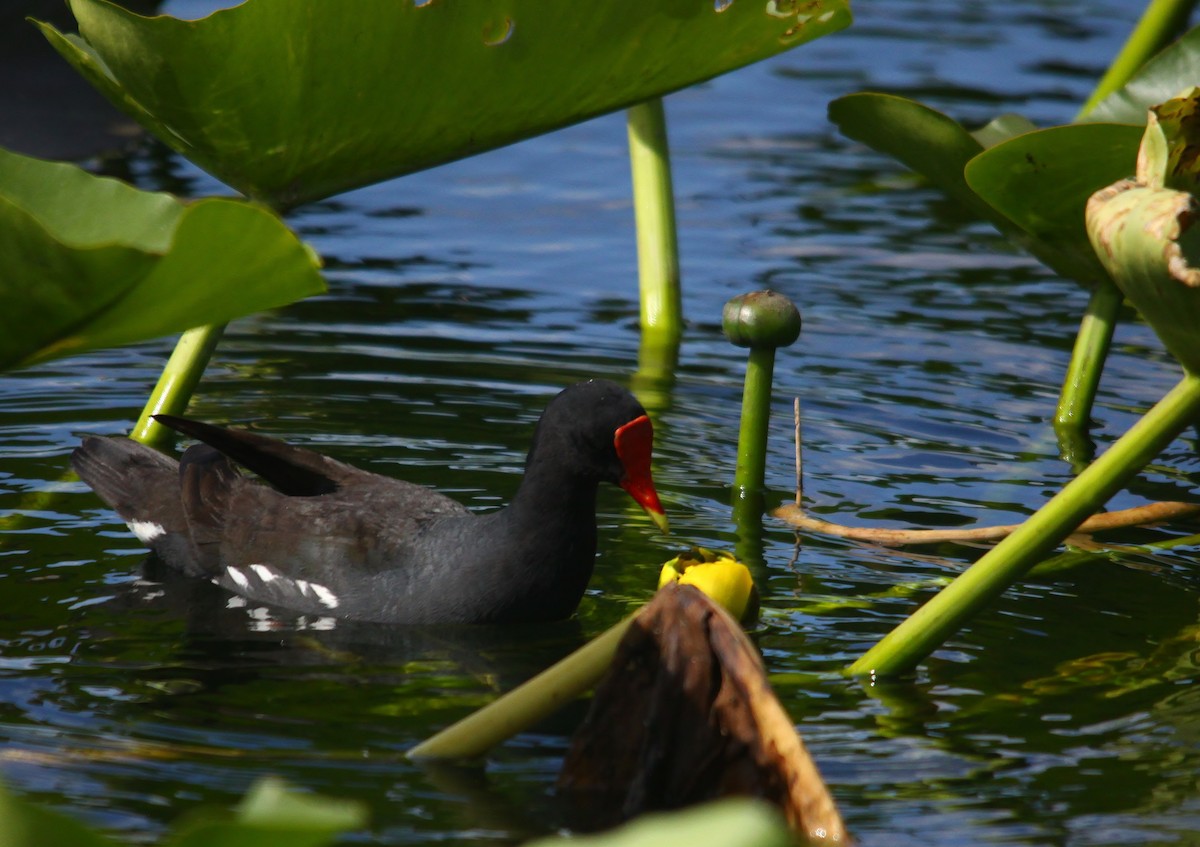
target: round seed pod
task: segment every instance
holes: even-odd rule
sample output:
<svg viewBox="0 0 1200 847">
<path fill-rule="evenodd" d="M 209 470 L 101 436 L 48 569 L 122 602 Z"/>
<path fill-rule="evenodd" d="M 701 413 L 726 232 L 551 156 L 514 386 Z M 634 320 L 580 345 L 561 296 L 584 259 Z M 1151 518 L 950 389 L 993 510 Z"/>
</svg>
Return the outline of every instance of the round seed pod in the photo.
<svg viewBox="0 0 1200 847">
<path fill-rule="evenodd" d="M 799 311 L 788 297 L 770 290 L 761 290 L 736 296 L 729 300 L 723 309 L 723 330 L 730 341 L 737 346 L 757 349 L 786 347 L 794 343 L 800 334 L 802 321 Z"/>
</svg>

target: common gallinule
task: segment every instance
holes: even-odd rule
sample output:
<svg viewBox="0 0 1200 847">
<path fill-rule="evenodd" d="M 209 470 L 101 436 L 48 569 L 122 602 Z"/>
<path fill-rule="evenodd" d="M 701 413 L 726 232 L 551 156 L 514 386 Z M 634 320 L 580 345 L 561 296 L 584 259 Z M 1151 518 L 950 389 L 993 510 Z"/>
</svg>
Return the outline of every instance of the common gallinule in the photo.
<svg viewBox="0 0 1200 847">
<path fill-rule="evenodd" d="M 594 380 L 569 387 L 551 400 L 536 427 L 519 488 L 507 508 L 474 515 L 459 503 L 423 486 L 378 475 L 271 438 L 171 416 L 156 416 L 161 423 L 204 442 L 189 447 L 178 462 L 126 437 L 88 437 L 72 455 L 77 473 L 127 522 L 133 533 L 170 567 L 257 601 L 326 616 L 394 623 L 488 623 L 556 620 L 569 616 L 577 606 L 592 573 L 596 547 L 595 495 L 600 481 L 619 484 L 665 532 L 668 525 L 651 477 L 652 425 L 644 409 L 628 391 L 611 381 Z M 234 462 L 256 473 L 269 487 L 240 474 Z"/>
</svg>

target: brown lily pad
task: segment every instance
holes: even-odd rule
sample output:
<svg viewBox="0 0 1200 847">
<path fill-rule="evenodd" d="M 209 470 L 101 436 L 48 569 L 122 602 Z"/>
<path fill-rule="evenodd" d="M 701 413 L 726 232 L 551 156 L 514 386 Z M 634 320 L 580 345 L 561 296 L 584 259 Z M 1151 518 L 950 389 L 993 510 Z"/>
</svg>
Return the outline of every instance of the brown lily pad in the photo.
<svg viewBox="0 0 1200 847">
<path fill-rule="evenodd" d="M 574 826 L 591 829 L 611 826 L 647 811 L 673 809 L 731 795 L 760 797 L 780 807 L 794 832 L 821 843 L 846 843 L 850 841 L 836 807 L 798 733 L 770 687 L 759 653 L 733 618 L 696 588 L 672 584 L 664 587 L 632 623 L 604 680 L 600 683 L 588 715 L 573 739 L 557 784 L 575 812 Z"/>
</svg>

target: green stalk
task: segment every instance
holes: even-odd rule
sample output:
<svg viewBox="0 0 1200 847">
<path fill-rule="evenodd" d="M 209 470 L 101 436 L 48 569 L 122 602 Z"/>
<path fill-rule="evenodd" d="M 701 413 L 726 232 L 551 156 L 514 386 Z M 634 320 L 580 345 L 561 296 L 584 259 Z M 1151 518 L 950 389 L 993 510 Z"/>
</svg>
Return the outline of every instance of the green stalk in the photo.
<svg viewBox="0 0 1200 847">
<path fill-rule="evenodd" d="M 732 503 L 732 516 L 737 529 L 736 553 L 740 560 L 757 564 L 763 562 L 762 517 L 765 507 L 764 483 L 775 347 L 750 349 L 745 378 Z"/>
<path fill-rule="evenodd" d="M 494 701 L 409 750 L 407 756 L 412 759 L 451 759 L 479 757 L 498 744 L 545 718 L 595 685 L 610 665 L 620 642 L 636 614 L 628 617 L 551 667 Z"/>
<path fill-rule="evenodd" d="M 655 418 L 670 406 L 670 392 L 674 383 L 679 354 L 679 342 L 664 341 L 656 335 L 643 333 L 639 342 L 638 367 L 630 382 L 632 390 L 645 409 Z"/>
<path fill-rule="evenodd" d="M 1083 432 L 1087 427 L 1123 297 L 1119 289 L 1109 280 L 1105 279 L 1097 284 L 1093 290 L 1080 325 L 1060 395 L 1054 425 L 1061 442 L 1068 442 L 1074 434 Z M 1080 451 L 1067 449 L 1065 453 L 1075 456 Z"/>
<path fill-rule="evenodd" d="M 761 561 L 761 520 L 765 499 L 764 484 L 775 350 L 796 342 L 802 327 L 802 318 L 794 303 L 784 295 L 767 289 L 735 296 L 726 303 L 722 315 L 723 331 L 732 344 L 749 349 L 744 386 L 733 494 L 733 516 L 739 530 L 738 553 L 743 559 L 756 562 Z"/>
<path fill-rule="evenodd" d="M 1189 374 L 1104 453 L 1015 531 L 850 666 L 848 674 L 873 677 L 907 673 L 963 626 L 967 620 L 1020 578 L 1088 516 L 1104 504 L 1200 414 L 1200 377 Z"/>
<path fill-rule="evenodd" d="M 407 756 L 412 759 L 454 759 L 479 757 L 498 744 L 547 717 L 594 686 L 609 668 L 621 642 L 634 619 L 644 611 L 643 607 L 546 670 L 491 703 L 409 750 Z M 711 554 L 700 561 L 691 556 L 680 556 L 666 563 L 660 576 L 660 589 L 670 582 L 677 582 L 700 591 L 736 618 L 742 618 L 751 602 L 758 608 L 754 586 L 747 567 L 725 555 Z"/>
<path fill-rule="evenodd" d="M 661 97 L 628 108 L 627 121 L 639 265 L 640 319 L 643 336 L 654 336 L 657 344 L 678 344 L 682 334 L 682 308 L 673 193 L 665 116 Z"/>
<path fill-rule="evenodd" d="M 1136 72 L 1186 26 L 1197 0 L 1150 0 L 1143 15 L 1118 54 L 1077 116 L 1076 121 L 1084 119 L 1099 102 L 1113 92 L 1123 87 Z"/>
<path fill-rule="evenodd" d="M 764 484 L 766 451 L 769 423 L 775 348 L 753 348 L 749 353 L 744 384 L 734 485 L 736 499 L 761 494 Z"/>
<path fill-rule="evenodd" d="M 187 331 L 181 336 L 131 434 L 130 438 L 153 447 L 163 447 L 173 432 L 154 421 L 151 416 L 160 413 L 182 415 L 224 330 L 225 324 L 195 328 Z"/>
<path fill-rule="evenodd" d="M 1200 544 L 1200 535 L 1190 535 L 1138 545 L 1113 548 L 1085 549 L 1071 549 L 1038 563 L 1030 572 L 1031 577 L 1045 577 L 1088 565 L 1098 560 L 1111 560 L 1115 557 L 1135 553 L 1153 555 L 1180 547 L 1194 547 Z"/>
</svg>

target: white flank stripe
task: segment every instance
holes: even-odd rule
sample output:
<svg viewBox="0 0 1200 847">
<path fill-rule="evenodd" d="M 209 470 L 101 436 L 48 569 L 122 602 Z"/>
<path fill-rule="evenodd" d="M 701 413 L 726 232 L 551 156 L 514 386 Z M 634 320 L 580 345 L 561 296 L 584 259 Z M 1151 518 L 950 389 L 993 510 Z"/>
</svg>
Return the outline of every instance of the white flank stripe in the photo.
<svg viewBox="0 0 1200 847">
<path fill-rule="evenodd" d="M 302 596 L 308 598 L 310 594 L 314 596 L 326 607 L 331 609 L 336 608 L 339 604 L 339 598 L 330 590 L 325 586 L 304 580 L 295 580 L 294 584 L 297 586 Z"/>
<path fill-rule="evenodd" d="M 256 563 L 249 565 L 250 570 L 264 583 L 269 583 L 278 578 L 278 574 L 265 565 Z"/>
<path fill-rule="evenodd" d="M 249 587 L 249 581 L 245 574 L 238 568 L 230 566 L 226 568 L 226 573 L 239 588 L 246 589 Z"/>
<path fill-rule="evenodd" d="M 311 586 L 321 603 L 330 609 L 338 608 L 339 603 L 339 598 L 325 586 L 313 583 Z"/>
<path fill-rule="evenodd" d="M 130 530 L 143 544 L 147 544 L 166 534 L 163 526 L 152 521 L 141 521 L 136 520 L 126 523 Z"/>
</svg>

